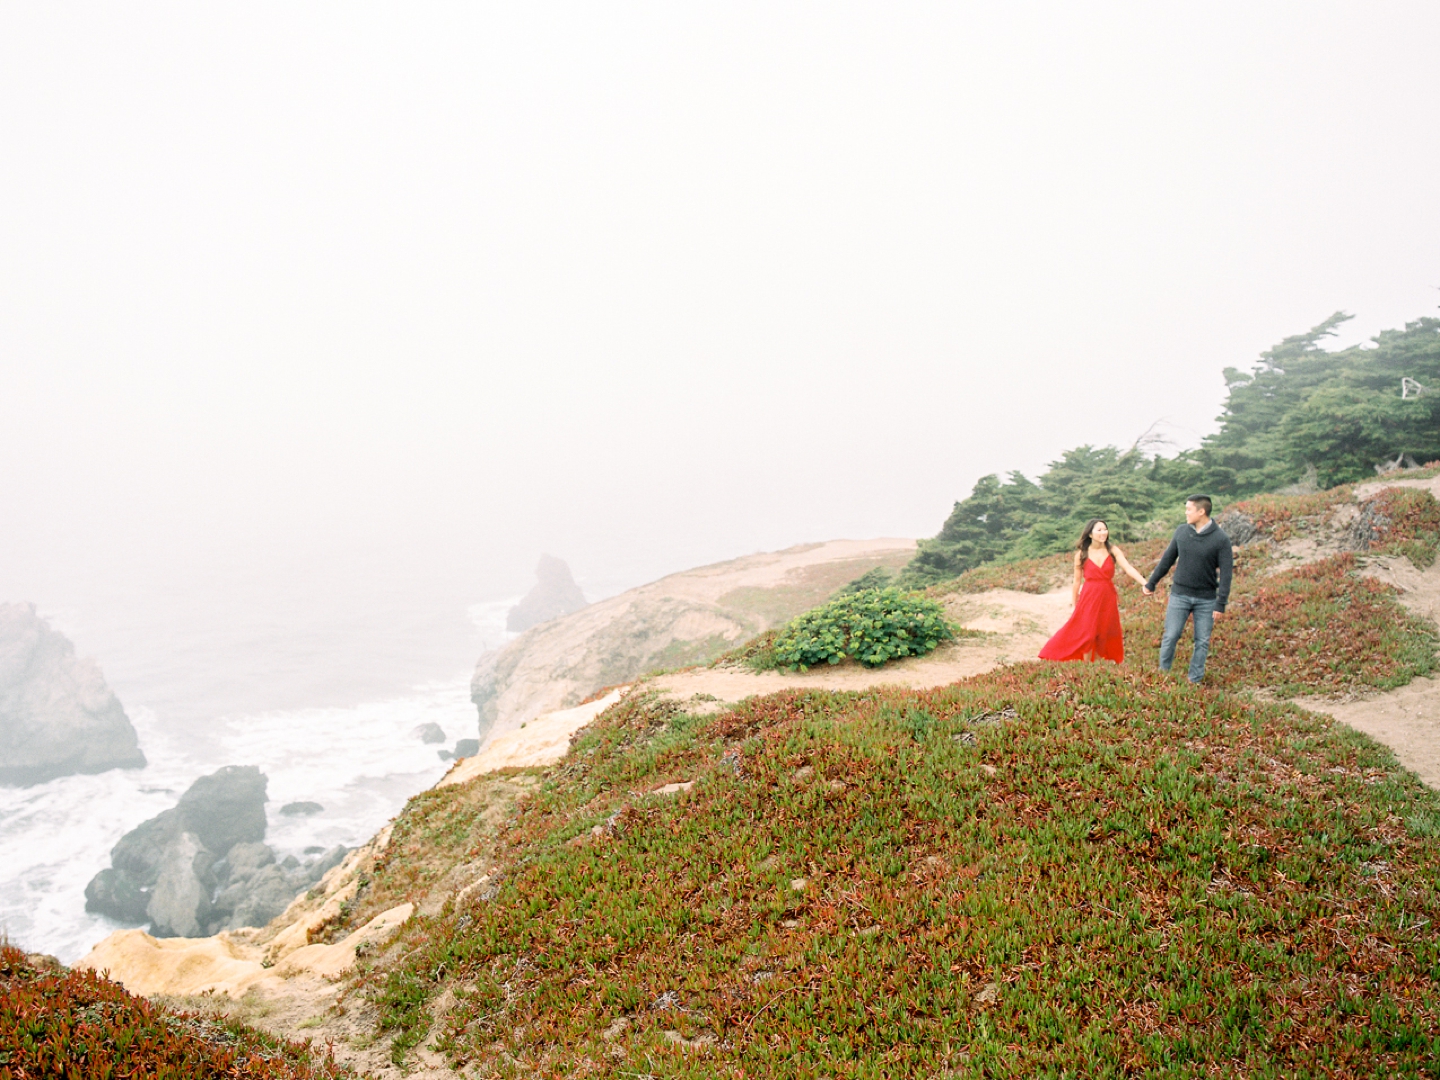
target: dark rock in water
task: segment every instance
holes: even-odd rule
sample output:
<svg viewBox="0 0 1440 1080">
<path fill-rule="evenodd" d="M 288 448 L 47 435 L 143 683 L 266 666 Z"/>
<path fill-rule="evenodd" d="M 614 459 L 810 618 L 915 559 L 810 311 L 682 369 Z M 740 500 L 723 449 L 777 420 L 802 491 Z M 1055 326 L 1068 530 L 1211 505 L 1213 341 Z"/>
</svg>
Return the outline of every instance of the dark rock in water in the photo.
<svg viewBox="0 0 1440 1080">
<path fill-rule="evenodd" d="M 303 853 L 306 855 L 314 855 L 323 853 L 325 849 L 323 847 L 316 845 L 303 848 Z"/>
<path fill-rule="evenodd" d="M 473 756 L 479 752 L 479 739 L 461 739 L 456 742 L 453 753 L 454 758 L 458 759 Z"/>
<path fill-rule="evenodd" d="M 575 581 L 566 563 L 559 559 L 548 555 L 542 555 L 536 569 L 537 583 L 517 605 L 510 609 L 507 616 L 507 630 L 518 632 L 586 606 L 587 602 Z"/>
<path fill-rule="evenodd" d="M 226 880 L 248 878 L 256 872 L 275 862 L 274 852 L 269 846 L 259 842 L 247 842 L 233 845 L 226 858 L 227 869 Z"/>
<path fill-rule="evenodd" d="M 0 784 L 29 785 L 76 773 L 99 773 L 115 767 L 136 768 L 146 765 L 134 728 L 94 661 L 77 658 L 73 644 L 37 615 L 33 604 L 0 604 Z"/>
<path fill-rule="evenodd" d="M 264 842 L 266 777 L 256 767 L 228 767 L 196 781 L 181 797 L 178 804 L 126 833 L 112 851 L 112 867 L 97 874 L 86 888 L 86 907 L 131 925 L 149 921 L 155 937 L 193 937 L 246 926 L 264 926 L 344 858 L 349 848 L 307 849 L 306 854 L 320 855 L 303 863 L 292 854 L 278 862 L 275 852 Z M 322 808 L 316 803 L 295 803 L 281 809 L 285 812 L 317 812 Z"/>
<path fill-rule="evenodd" d="M 307 816 L 323 812 L 324 808 L 321 804 L 311 801 L 298 801 L 285 804 L 280 809 L 279 813 L 283 816 Z"/>
<path fill-rule="evenodd" d="M 145 921 L 149 896 L 130 876 L 114 868 L 102 869 L 88 884 L 85 891 L 86 910 L 104 913 L 122 922 L 139 924 Z"/>
<path fill-rule="evenodd" d="M 266 828 L 265 804 L 267 779 L 256 766 L 228 766 L 197 780 L 181 798 L 177 809 L 184 820 L 184 827 L 197 835 L 205 846 L 218 856 L 223 856 L 234 843 L 263 840 Z"/>
<path fill-rule="evenodd" d="M 445 742 L 447 737 L 443 728 L 438 723 L 429 722 L 414 729 L 413 734 L 419 737 L 424 744 L 435 744 Z"/>
<path fill-rule="evenodd" d="M 305 868 L 312 882 L 318 883 L 328 871 L 342 862 L 351 849 L 341 845 L 337 845 L 326 852 L 313 863 L 308 864 Z"/>
<path fill-rule="evenodd" d="M 184 831 L 181 817 L 177 809 L 172 808 L 142 823 L 119 840 L 111 852 L 111 862 L 114 869 L 128 876 L 137 887 L 148 890 L 157 880 L 168 849 Z M 104 909 L 92 908 L 107 913 Z"/>
<path fill-rule="evenodd" d="M 281 865 L 272 864 L 260 870 L 241 885 L 232 885 L 217 898 L 217 908 L 227 901 L 233 905 L 225 922 L 224 928 L 236 928 L 244 926 L 264 926 L 287 908 L 304 887 L 304 883 L 293 880 Z"/>
<path fill-rule="evenodd" d="M 447 761 L 452 760 L 454 756 L 451 751 L 442 749 L 436 752 L 438 757 L 441 761 Z"/>
<path fill-rule="evenodd" d="M 239 858 L 257 859 L 252 847 L 269 851 L 263 844 L 266 777 L 254 766 L 224 768 L 199 779 L 181 796 L 178 805 L 140 824 L 122 837 L 111 851 L 111 869 L 97 874 L 86 889 L 86 909 L 131 924 L 150 920 L 156 936 L 194 936 L 203 933 L 212 916 L 212 897 L 219 884 L 233 877 L 233 850 L 240 847 Z"/>
<path fill-rule="evenodd" d="M 211 914 L 211 886 L 196 870 L 198 864 L 208 871 L 210 862 L 201 858 L 209 854 L 193 833 L 181 833 L 178 841 L 167 849 L 145 911 L 152 923 L 151 933 L 157 937 L 191 937 L 202 936 Z"/>
<path fill-rule="evenodd" d="M 320 857 L 301 864 L 292 854 L 277 864 L 268 846 L 263 855 L 237 862 L 228 884 L 216 895 L 212 909 L 213 919 L 207 932 L 211 933 L 248 926 L 263 926 L 283 912 L 296 897 L 319 882 L 328 871 L 342 862 L 351 849 L 339 844 L 323 852 Z M 306 855 L 323 850 L 318 848 L 306 848 Z"/>
</svg>

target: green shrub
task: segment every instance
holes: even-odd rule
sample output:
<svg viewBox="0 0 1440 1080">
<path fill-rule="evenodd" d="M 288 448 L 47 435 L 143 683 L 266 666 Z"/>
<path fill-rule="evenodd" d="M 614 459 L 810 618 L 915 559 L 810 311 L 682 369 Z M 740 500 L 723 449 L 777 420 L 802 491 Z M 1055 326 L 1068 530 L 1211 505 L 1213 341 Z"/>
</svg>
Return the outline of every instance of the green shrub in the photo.
<svg viewBox="0 0 1440 1080">
<path fill-rule="evenodd" d="M 894 575 L 892 571 L 882 566 L 872 568 L 860 576 L 837 590 L 836 595 L 846 595 L 888 587 L 892 582 Z"/>
<path fill-rule="evenodd" d="M 868 667 L 878 667 L 889 660 L 912 655 L 924 655 L 955 635 L 943 618 L 942 608 L 936 601 L 894 588 L 865 590 L 837 597 L 826 604 L 797 617 L 781 630 L 772 646 L 775 658 L 780 665 L 801 671 L 821 662 L 836 664 L 848 656 Z"/>
</svg>

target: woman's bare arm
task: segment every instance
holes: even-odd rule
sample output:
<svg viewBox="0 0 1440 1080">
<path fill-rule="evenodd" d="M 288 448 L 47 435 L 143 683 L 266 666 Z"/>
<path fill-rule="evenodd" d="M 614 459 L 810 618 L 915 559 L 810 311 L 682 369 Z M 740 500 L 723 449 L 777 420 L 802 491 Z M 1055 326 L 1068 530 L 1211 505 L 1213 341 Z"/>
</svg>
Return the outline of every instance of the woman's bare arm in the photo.
<svg viewBox="0 0 1440 1080">
<path fill-rule="evenodd" d="M 1074 573 L 1072 583 L 1072 607 L 1078 602 L 1078 597 L 1083 585 L 1083 575 L 1082 554 L 1077 550 L 1074 560 Z"/>
<path fill-rule="evenodd" d="M 1133 567 L 1125 555 L 1122 549 L 1117 546 L 1112 546 L 1112 553 L 1123 571 L 1143 587 L 1147 579 Z"/>
</svg>

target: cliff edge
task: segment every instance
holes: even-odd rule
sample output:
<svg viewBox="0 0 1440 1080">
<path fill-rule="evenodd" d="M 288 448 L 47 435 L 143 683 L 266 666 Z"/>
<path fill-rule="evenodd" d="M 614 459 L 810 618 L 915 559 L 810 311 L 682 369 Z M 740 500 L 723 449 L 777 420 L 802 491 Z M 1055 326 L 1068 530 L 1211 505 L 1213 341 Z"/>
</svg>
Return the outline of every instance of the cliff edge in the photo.
<svg viewBox="0 0 1440 1080">
<path fill-rule="evenodd" d="M 822 602 L 842 586 L 876 568 L 897 570 L 909 561 L 917 547 L 914 539 L 839 540 L 756 554 L 678 573 L 531 627 L 504 648 L 481 656 L 472 681 L 472 698 L 478 709 L 480 740 L 512 729 L 542 714 L 572 707 L 602 688 L 631 681 L 644 672 L 703 663 Z"/>
</svg>

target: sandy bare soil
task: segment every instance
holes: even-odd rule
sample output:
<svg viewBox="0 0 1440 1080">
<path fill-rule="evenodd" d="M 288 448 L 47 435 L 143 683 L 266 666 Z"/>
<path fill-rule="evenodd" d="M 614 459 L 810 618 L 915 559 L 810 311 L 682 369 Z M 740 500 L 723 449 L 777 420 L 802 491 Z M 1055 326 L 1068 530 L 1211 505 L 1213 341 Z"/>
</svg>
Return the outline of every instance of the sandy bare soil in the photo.
<svg viewBox="0 0 1440 1080">
<path fill-rule="evenodd" d="M 1363 501 L 1372 497 L 1387 487 L 1409 487 L 1427 490 L 1436 498 L 1440 500 L 1440 476 L 1426 479 L 1380 479 L 1358 485 L 1353 492 L 1357 501 Z"/>
<path fill-rule="evenodd" d="M 1411 769 L 1428 785 L 1440 789 L 1440 679 L 1418 679 L 1403 688 L 1350 701 L 1339 702 L 1309 699 L 1299 701 L 1304 707 L 1327 714 L 1390 746 L 1402 764 Z M 1433 622 L 1440 623 L 1440 562 L 1421 572 L 1405 558 L 1373 558 L 1364 573 L 1396 586 L 1406 607 Z M 1437 481 L 1416 481 L 1414 485 L 1431 484 Z"/>
<path fill-rule="evenodd" d="M 1313 711 L 1325 713 L 1389 746 L 1400 762 L 1430 787 L 1440 789 L 1440 680 L 1418 679 L 1404 687 L 1367 698 L 1341 702 L 1301 698 L 1297 703 Z"/>
<path fill-rule="evenodd" d="M 500 651 L 481 656 L 472 683 L 472 698 L 480 708 L 481 730 L 496 738 L 543 714 L 575 706 L 602 687 L 627 683 L 648 671 L 702 663 L 824 601 L 839 588 L 873 568 L 899 569 L 912 559 L 917 542 L 906 537 L 868 540 L 842 540 L 800 545 L 777 552 L 759 553 L 667 576 L 529 629 Z"/>
<path fill-rule="evenodd" d="M 686 700 L 699 696 L 729 703 L 790 688 L 853 690 L 876 686 L 900 686 L 916 689 L 934 688 L 985 672 L 1006 663 L 1034 659 L 1042 645 L 1067 619 L 1072 609 L 1069 588 L 1039 595 L 1007 590 L 992 590 L 982 594 L 946 597 L 947 615 L 965 628 L 984 632 L 985 637 L 969 637 L 944 645 L 927 656 L 894 662 L 874 671 L 853 663 L 819 667 L 803 673 L 751 671 L 740 667 L 701 669 L 659 677 L 651 684 L 677 699 Z"/>
</svg>

